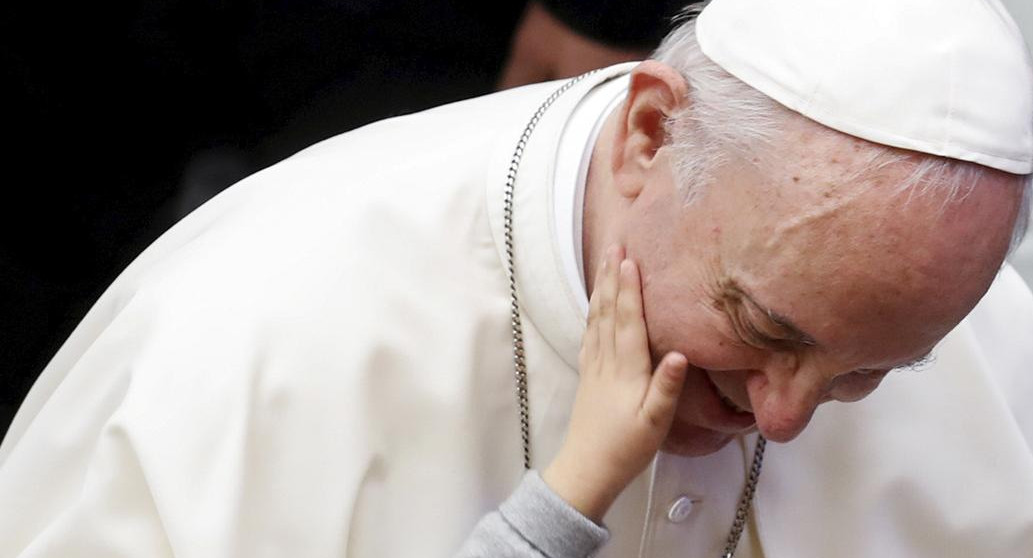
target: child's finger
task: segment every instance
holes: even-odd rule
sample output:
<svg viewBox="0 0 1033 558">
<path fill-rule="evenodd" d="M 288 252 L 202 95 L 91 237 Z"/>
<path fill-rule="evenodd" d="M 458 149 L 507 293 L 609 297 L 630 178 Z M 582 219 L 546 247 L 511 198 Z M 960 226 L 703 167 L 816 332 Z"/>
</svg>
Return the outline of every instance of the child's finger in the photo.
<svg viewBox="0 0 1033 558">
<path fill-rule="evenodd" d="M 592 297 L 598 301 L 595 327 L 597 328 L 599 355 L 603 358 L 610 359 L 614 358 L 614 326 L 615 310 L 618 287 L 618 275 L 620 262 L 623 258 L 623 250 L 615 247 L 608 249 L 604 257 L 605 262 L 595 283 Z"/>
<path fill-rule="evenodd" d="M 670 426 L 685 379 L 688 363 L 686 358 L 681 354 L 672 352 L 665 355 L 652 376 L 649 387 L 643 402 L 642 412 L 651 426 L 666 431 Z"/>
<path fill-rule="evenodd" d="M 589 303 L 589 310 L 587 319 L 590 327 L 598 318 L 601 304 L 599 295 L 598 297 L 596 292 L 592 292 Z M 594 279 L 594 283 L 597 292 L 598 285 L 602 282 L 606 265 L 606 254 L 598 264 Z"/>
<path fill-rule="evenodd" d="M 615 338 L 617 355 L 628 366 L 621 366 L 621 372 L 645 376 L 650 370 L 648 340 L 643 308 L 640 278 L 636 264 L 629 259 L 621 263 L 619 274 L 619 289 L 616 307 L 616 331 Z"/>
<path fill-rule="evenodd" d="M 590 300 L 586 329 L 582 339 L 582 343 L 581 352 L 579 356 L 579 367 L 583 375 L 587 372 L 589 366 L 598 359 L 599 347 L 599 339 L 598 326 L 600 310 L 600 297 L 593 295 Z M 605 266 L 605 259 L 599 264 L 594 284 L 598 285 L 602 279 Z"/>
</svg>

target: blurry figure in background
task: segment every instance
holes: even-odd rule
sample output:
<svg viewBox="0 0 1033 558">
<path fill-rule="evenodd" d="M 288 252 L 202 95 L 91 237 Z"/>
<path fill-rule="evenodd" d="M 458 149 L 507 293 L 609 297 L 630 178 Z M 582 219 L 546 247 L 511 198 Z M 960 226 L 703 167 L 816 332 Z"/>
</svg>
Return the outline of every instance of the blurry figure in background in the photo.
<svg viewBox="0 0 1033 558">
<path fill-rule="evenodd" d="M 562 0 L 543 0 L 530 3 L 515 34 L 510 52 L 500 80 L 500 87 L 505 88 L 574 76 L 590 70 L 623 62 L 645 59 L 668 31 L 666 24 L 688 3 L 670 0 L 649 2 Z"/>
</svg>

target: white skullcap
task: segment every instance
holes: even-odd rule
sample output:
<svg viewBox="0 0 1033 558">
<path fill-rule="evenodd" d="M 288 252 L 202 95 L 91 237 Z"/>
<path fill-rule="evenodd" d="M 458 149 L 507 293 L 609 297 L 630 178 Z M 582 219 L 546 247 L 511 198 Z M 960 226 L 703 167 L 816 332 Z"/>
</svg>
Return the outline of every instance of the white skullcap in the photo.
<svg viewBox="0 0 1033 558">
<path fill-rule="evenodd" d="M 1018 27 L 998 0 L 713 0 L 697 18 L 697 37 L 703 53 L 729 73 L 791 109 L 836 130 L 874 142 L 977 163 L 1015 174 L 1033 173 L 1033 62 Z"/>
</svg>

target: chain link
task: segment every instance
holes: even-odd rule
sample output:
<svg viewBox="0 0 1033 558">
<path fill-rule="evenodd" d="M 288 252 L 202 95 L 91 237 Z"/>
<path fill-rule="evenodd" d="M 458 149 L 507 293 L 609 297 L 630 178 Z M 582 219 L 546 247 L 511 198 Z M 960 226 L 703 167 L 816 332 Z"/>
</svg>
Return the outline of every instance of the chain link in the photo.
<svg viewBox="0 0 1033 558">
<path fill-rule="evenodd" d="M 733 558 L 736 549 L 740 538 L 745 527 L 747 518 L 752 506 L 752 501 L 761 472 L 766 444 L 766 440 L 763 436 L 758 435 L 751 466 L 750 471 L 736 510 L 736 515 L 721 558 Z"/>
</svg>

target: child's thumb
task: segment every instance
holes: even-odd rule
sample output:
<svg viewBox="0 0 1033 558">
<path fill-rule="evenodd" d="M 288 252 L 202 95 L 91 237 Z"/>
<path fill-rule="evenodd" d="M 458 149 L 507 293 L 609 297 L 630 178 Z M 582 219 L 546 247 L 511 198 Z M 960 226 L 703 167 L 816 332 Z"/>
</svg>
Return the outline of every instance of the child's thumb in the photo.
<svg viewBox="0 0 1033 558">
<path fill-rule="evenodd" d="M 686 358 L 678 353 L 672 352 L 665 355 L 653 373 L 643 405 L 643 412 L 653 426 L 666 430 L 670 426 L 685 379 L 688 363 Z"/>
</svg>

